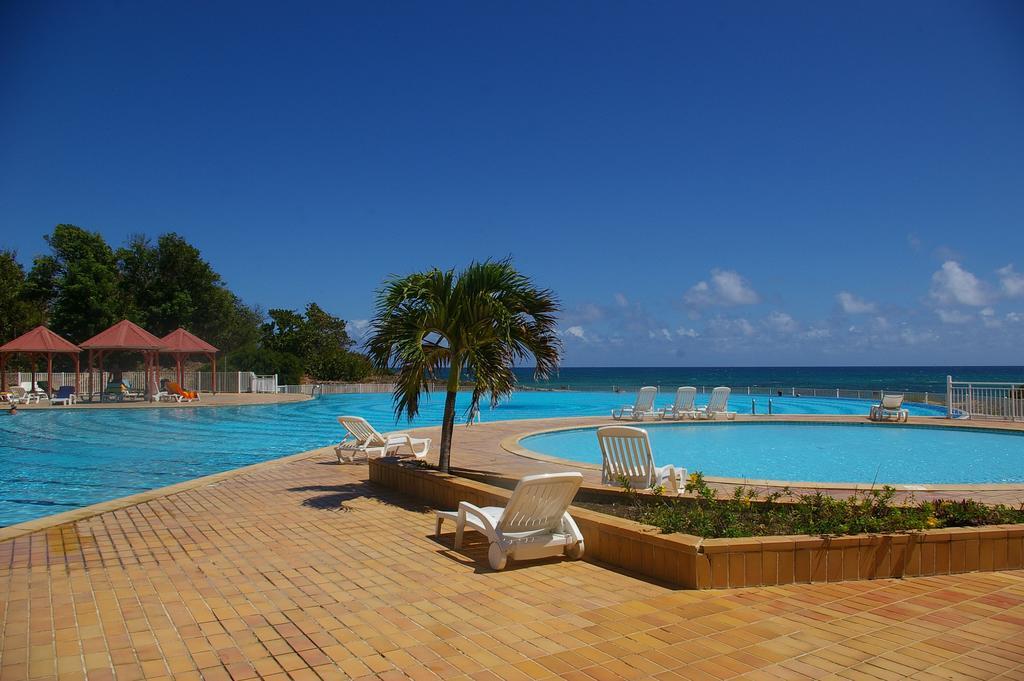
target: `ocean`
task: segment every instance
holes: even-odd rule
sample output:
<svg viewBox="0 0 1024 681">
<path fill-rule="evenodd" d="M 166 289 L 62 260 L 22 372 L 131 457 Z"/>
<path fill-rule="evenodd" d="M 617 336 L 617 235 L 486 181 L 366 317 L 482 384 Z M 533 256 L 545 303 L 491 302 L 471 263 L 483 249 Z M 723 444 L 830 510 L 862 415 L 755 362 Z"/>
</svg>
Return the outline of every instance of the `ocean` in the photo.
<svg viewBox="0 0 1024 681">
<path fill-rule="evenodd" d="M 549 381 L 534 381 L 531 367 L 517 368 L 516 373 L 521 387 L 580 390 L 632 390 L 645 385 L 652 385 L 671 390 L 683 385 L 710 387 L 722 385 L 738 388 L 746 386 L 787 390 L 804 388 L 858 390 L 874 390 L 945 393 L 946 377 L 951 374 L 956 381 L 1024 383 L 1024 366 L 915 366 L 837 367 L 564 367 Z"/>
</svg>

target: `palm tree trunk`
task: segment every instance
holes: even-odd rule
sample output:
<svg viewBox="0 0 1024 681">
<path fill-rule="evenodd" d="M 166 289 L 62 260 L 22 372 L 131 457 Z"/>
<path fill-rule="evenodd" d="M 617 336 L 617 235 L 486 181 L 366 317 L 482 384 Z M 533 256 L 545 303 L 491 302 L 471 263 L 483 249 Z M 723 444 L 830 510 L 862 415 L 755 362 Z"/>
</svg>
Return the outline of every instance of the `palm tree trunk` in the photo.
<svg viewBox="0 0 1024 681">
<path fill-rule="evenodd" d="M 455 421 L 455 411 L 461 371 L 461 362 L 453 361 L 450 368 L 442 427 L 438 467 L 441 472 L 447 473 L 449 469 L 451 444 Z"/>
<path fill-rule="evenodd" d="M 452 437 L 454 426 L 457 390 L 451 390 L 449 386 L 446 396 L 442 427 L 440 449 L 438 465 L 440 471 L 445 473 L 449 472 L 450 453 Z"/>
</svg>

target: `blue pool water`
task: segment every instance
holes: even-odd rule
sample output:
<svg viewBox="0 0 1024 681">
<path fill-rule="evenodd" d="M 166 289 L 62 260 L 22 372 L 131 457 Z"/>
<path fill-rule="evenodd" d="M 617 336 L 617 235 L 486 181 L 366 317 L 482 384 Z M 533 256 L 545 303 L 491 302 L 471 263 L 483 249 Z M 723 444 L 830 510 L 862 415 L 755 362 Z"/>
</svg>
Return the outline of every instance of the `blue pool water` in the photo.
<svg viewBox="0 0 1024 681">
<path fill-rule="evenodd" d="M 673 464 L 711 476 L 827 482 L 925 483 L 1010 483 L 1024 481 L 1024 434 L 975 429 L 958 429 L 887 424 L 745 423 L 669 424 L 646 424 L 656 464 Z M 524 437 L 520 445 L 535 452 L 577 461 L 600 464 L 602 459 L 595 428 L 582 428 Z"/>
<path fill-rule="evenodd" d="M 0 413 L 0 526 L 15 523 L 330 444 L 342 438 L 335 416 L 346 413 L 364 416 L 380 430 L 396 429 L 390 394 L 363 394 L 329 396 L 306 402 L 262 406 L 164 409 L 24 410 L 14 417 Z M 610 409 L 635 399 L 633 395 L 609 393 L 521 392 L 495 409 L 483 408 L 482 421 L 568 416 L 607 415 Z M 839 414 L 867 414 L 869 401 L 783 397 L 773 399 L 775 413 Z M 440 424 L 444 396 L 431 395 L 414 425 Z M 744 396 L 731 399 L 730 408 L 750 413 L 750 399 Z M 942 408 L 913 405 L 910 413 L 921 415 L 942 415 Z M 468 402 L 469 394 L 460 394 L 460 418 Z M 758 413 L 766 411 L 766 399 L 759 397 Z M 669 403 L 673 395 L 666 395 L 657 404 Z M 706 401 L 707 395 L 698 395 L 698 404 Z"/>
</svg>

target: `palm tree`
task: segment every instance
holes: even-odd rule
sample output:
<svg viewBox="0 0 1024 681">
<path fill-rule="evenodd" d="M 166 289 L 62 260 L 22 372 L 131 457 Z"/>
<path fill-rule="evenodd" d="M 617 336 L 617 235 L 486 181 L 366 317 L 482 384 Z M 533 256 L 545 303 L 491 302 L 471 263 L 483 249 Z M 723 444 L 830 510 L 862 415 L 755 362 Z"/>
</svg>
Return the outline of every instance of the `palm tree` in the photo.
<svg viewBox="0 0 1024 681">
<path fill-rule="evenodd" d="M 518 272 L 509 260 L 475 262 L 458 274 L 437 269 L 389 279 L 378 293 L 376 312 L 367 346 L 371 359 L 378 368 L 398 370 L 394 398 L 396 417 L 405 414 L 410 420 L 418 414 L 421 393 L 429 392 L 431 380 L 437 380 L 441 369 L 449 369 L 440 447 L 439 470 L 448 472 L 455 417 L 455 402 L 463 371 L 474 381 L 470 413 L 478 408 L 481 397 L 489 393 L 492 404 L 511 394 L 515 386 L 514 365 L 532 356 L 536 362 L 535 377 L 546 378 L 556 370 L 562 345 L 555 328 L 559 302 L 551 290 L 537 288 L 530 279 Z"/>
</svg>

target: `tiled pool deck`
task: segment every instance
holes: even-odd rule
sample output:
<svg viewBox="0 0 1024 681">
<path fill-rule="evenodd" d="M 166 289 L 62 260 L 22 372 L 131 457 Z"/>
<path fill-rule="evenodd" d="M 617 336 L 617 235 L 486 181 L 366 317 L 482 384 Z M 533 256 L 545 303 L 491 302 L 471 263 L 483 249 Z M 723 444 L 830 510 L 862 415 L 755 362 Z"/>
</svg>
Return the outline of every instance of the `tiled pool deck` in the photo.
<svg viewBox="0 0 1024 681">
<path fill-rule="evenodd" d="M 1024 573 L 1016 571 L 911 579 L 696 592 L 674 590 L 593 564 L 558 560 L 518 565 L 500 574 L 487 571 L 482 542 L 469 542 L 464 553 L 451 550 L 451 533 L 434 542 L 432 516 L 412 501 L 366 483 L 366 466 L 338 466 L 331 450 L 320 450 L 179 487 L 174 494 L 153 494 L 140 503 L 0 541 L 0 679 L 382 679 L 631 679 L 756 678 L 945 679 L 1024 678 Z M 493 446 L 502 426 L 458 428 L 455 464 L 512 473 L 557 465 L 515 458 Z"/>
</svg>

